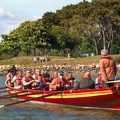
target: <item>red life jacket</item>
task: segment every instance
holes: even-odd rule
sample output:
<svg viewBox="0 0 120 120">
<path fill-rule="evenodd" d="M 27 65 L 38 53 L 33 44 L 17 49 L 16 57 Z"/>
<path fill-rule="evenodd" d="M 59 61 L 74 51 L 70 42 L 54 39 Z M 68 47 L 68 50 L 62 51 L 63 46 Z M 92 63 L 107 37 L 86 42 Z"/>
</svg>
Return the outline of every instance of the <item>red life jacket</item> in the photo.
<svg viewBox="0 0 120 120">
<path fill-rule="evenodd" d="M 26 83 L 27 82 L 29 82 L 33 80 L 33 78 L 31 76 L 27 77 L 29 76 L 25 76 Z M 32 83 L 31 84 L 32 86 Z"/>
<path fill-rule="evenodd" d="M 47 80 L 44 78 L 42 78 L 43 83 L 46 84 Z"/>
<path fill-rule="evenodd" d="M 42 75 L 41 74 L 39 75 L 40 74 L 35 74 L 35 78 L 37 81 L 39 76 L 40 78 L 41 79 L 42 79 Z"/>
<path fill-rule="evenodd" d="M 20 85 L 22 85 L 22 76 L 16 75 L 17 80 L 17 84 Z"/>
<path fill-rule="evenodd" d="M 45 79 L 44 77 L 41 79 L 45 85 L 48 81 L 49 82 L 51 81 L 49 79 Z M 46 88 L 50 86 L 49 85 L 47 86 L 46 84 L 43 88 L 43 91 L 46 91 L 48 89 Z"/>
</svg>

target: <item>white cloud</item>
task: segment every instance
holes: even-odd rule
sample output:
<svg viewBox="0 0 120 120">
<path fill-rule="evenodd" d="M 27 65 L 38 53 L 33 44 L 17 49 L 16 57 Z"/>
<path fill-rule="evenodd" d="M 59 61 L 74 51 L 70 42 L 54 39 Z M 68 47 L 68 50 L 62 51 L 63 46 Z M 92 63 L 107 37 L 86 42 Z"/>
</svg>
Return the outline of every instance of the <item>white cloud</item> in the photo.
<svg viewBox="0 0 120 120">
<path fill-rule="evenodd" d="M 59 9 L 60 9 L 64 6 L 72 4 L 76 4 L 84 0 L 60 0 L 62 1 L 54 0 L 0 0 L 0 25 L 1 23 L 0 29 L 0 33 L 7 34 L 14 29 L 16 29 L 21 23 L 26 21 L 27 20 L 34 20 L 41 19 L 43 14 L 47 12 L 54 12 Z M 92 0 L 88 0 L 90 1 Z"/>
<path fill-rule="evenodd" d="M 22 15 L 17 15 L 9 11 L 7 11 L 2 8 L 0 8 L 0 19 L 6 19 L 4 18 L 9 19 L 17 19 L 22 18 Z"/>
<path fill-rule="evenodd" d="M 24 16 L 26 15 L 15 14 L 10 11 L 8 11 L 2 8 L 0 8 L 0 22 L 1 20 L 0 29 L 0 34 L 7 34 L 11 31 L 16 28 L 23 22 L 27 20 L 35 20 L 43 18 L 41 17 L 43 16 L 36 16 L 38 15 L 32 16 L 26 16 L 28 15 Z"/>
<path fill-rule="evenodd" d="M 1 20 L 0 27 L 0 34 L 7 34 L 11 31 L 16 28 L 20 25 L 20 23 L 24 22 L 27 18 L 28 17 L 17 13 L 16 14 L 10 11 L 6 10 L 2 8 L 0 8 L 0 22 Z"/>
<path fill-rule="evenodd" d="M 34 20 L 41 19 L 43 17 L 41 16 L 33 16 L 32 19 Z"/>
</svg>

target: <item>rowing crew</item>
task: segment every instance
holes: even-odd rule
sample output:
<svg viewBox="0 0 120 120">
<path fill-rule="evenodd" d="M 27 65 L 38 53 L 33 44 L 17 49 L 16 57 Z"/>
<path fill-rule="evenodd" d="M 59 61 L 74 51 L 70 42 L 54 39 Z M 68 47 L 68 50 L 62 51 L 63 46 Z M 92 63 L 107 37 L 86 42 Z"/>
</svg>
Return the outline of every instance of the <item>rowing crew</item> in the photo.
<svg viewBox="0 0 120 120">
<path fill-rule="evenodd" d="M 8 85 L 9 86 L 13 87 L 17 89 L 21 88 L 26 89 L 32 89 L 49 90 L 63 90 L 72 89 L 74 85 L 75 80 L 76 81 L 74 77 L 72 76 L 72 72 L 68 72 L 67 76 L 65 78 L 64 76 L 64 72 L 62 70 L 58 71 L 55 71 L 51 77 L 50 78 L 50 74 L 46 72 L 46 73 L 41 74 L 41 71 L 38 69 L 37 68 L 35 72 L 32 76 L 31 73 L 28 69 L 23 77 L 22 72 L 22 71 L 17 70 L 16 74 L 11 70 L 9 70 L 7 75 L 6 76 L 6 81 Z"/>
</svg>

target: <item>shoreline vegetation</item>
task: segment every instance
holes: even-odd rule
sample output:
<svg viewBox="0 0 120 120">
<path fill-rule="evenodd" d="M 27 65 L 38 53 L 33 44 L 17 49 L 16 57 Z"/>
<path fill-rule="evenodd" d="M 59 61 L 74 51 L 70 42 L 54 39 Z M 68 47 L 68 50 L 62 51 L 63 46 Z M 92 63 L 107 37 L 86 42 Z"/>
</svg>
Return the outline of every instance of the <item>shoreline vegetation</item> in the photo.
<svg viewBox="0 0 120 120">
<path fill-rule="evenodd" d="M 2 60 L 0 62 L 0 75 L 5 75 L 7 74 L 7 70 L 9 69 L 11 65 L 15 65 L 17 69 L 22 70 L 24 72 L 27 70 L 25 69 L 29 69 L 33 72 L 34 72 L 36 68 L 40 68 L 41 72 L 45 72 L 47 71 L 51 73 L 51 74 L 56 70 L 60 70 L 62 69 L 65 73 L 65 75 L 68 71 L 72 71 L 73 73 L 73 75 L 83 75 L 84 72 L 89 71 L 90 71 L 92 76 L 97 76 L 99 71 L 99 64 L 98 64 L 101 57 L 100 55 L 96 56 L 93 56 L 77 58 L 71 58 L 56 56 L 49 56 L 50 60 L 48 61 L 42 61 L 40 60 L 42 56 L 27 56 L 15 57 L 10 59 Z M 120 63 L 120 55 L 111 55 L 112 58 L 116 61 L 118 69 L 118 74 L 116 75 L 120 75 L 120 66 L 119 61 Z M 35 58 L 39 59 L 37 60 L 39 61 L 34 61 Z"/>
</svg>

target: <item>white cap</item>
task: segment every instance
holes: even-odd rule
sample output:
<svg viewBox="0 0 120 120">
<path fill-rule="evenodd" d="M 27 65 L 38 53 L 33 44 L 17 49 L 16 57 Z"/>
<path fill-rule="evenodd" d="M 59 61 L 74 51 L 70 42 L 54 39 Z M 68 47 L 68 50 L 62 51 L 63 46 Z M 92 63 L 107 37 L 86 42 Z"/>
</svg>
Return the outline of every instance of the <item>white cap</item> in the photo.
<svg viewBox="0 0 120 120">
<path fill-rule="evenodd" d="M 104 49 L 101 50 L 101 55 L 103 56 L 108 55 L 108 50 Z"/>
</svg>

